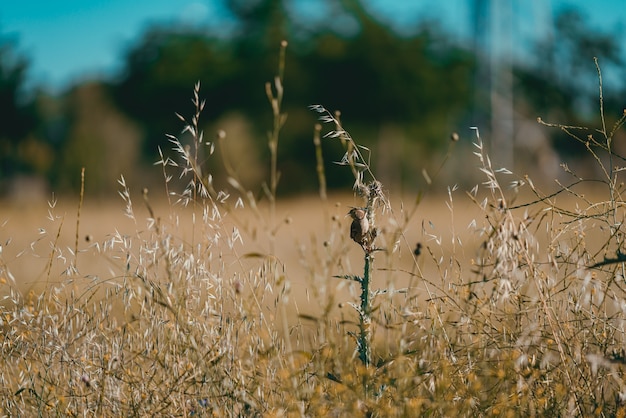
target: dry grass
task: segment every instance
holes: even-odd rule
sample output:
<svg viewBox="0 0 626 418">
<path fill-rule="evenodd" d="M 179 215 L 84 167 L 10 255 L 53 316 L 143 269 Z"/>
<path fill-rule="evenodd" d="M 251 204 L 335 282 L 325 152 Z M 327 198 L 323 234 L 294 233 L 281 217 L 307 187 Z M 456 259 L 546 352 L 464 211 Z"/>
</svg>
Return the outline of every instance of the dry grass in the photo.
<svg viewBox="0 0 626 418">
<path fill-rule="evenodd" d="M 197 85 L 193 99 L 199 111 L 185 125 L 186 138 L 170 137 L 179 160 L 162 159 L 167 195 L 130 191 L 120 179 L 121 204 L 105 205 L 79 201 L 1 212 L 0 309 L 1 344 L 0 409 L 7 416 L 547 416 L 624 416 L 626 391 L 623 374 L 626 313 L 626 259 L 623 248 L 624 201 L 618 160 L 610 148 L 614 132 L 625 122 L 623 116 L 610 132 L 603 126 L 586 139 L 604 177 L 592 180 L 576 178 L 553 194 L 545 195 L 528 179 L 493 167 L 480 137 L 476 137 L 474 158 L 486 181 L 469 191 L 450 188 L 446 196 L 384 198 L 384 205 L 374 207 L 378 231 L 369 291 L 373 301 L 365 328 L 372 361 L 359 360 L 360 331 L 364 331 L 357 282 L 341 279 L 361 274 L 364 249 L 350 240 L 348 207 L 363 206 L 360 198 L 349 196 L 311 197 L 294 202 L 276 199 L 278 175 L 274 158 L 263 204 L 240 184 L 234 171 L 229 172 L 232 191 L 216 191 L 201 162 L 212 157 L 215 144 L 204 139 L 198 127 L 202 106 Z M 373 176 L 359 146 L 349 138 L 346 157 L 359 189 L 364 177 Z M 270 136 L 270 152 L 275 152 L 283 119 L 280 109 L 282 74 L 267 89 L 276 120 Z M 558 126 L 582 142 L 578 128 Z M 187 182 L 179 188 L 170 179 L 181 174 Z M 344 130 L 335 137 L 346 140 Z"/>
</svg>

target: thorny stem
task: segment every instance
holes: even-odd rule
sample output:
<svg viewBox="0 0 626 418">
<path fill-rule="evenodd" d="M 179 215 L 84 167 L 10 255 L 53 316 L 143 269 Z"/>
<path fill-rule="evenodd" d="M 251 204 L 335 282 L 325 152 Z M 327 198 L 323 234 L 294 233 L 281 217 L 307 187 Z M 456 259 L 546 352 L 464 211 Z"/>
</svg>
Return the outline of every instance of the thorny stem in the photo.
<svg viewBox="0 0 626 418">
<path fill-rule="evenodd" d="M 371 276 L 371 269 L 373 261 L 374 242 L 376 237 L 375 218 L 374 214 L 377 201 L 380 196 L 380 183 L 376 181 L 372 181 L 367 188 L 367 203 L 366 212 L 370 228 L 367 246 L 364 246 L 364 270 L 363 277 L 359 280 L 361 287 L 359 314 L 359 333 L 357 341 L 357 346 L 359 358 L 367 369 L 371 364 L 371 348 L 372 330 L 371 332 L 372 295 L 370 288 Z M 363 384 L 366 395 L 369 393 L 368 378 L 366 374 L 363 379 Z"/>
<path fill-rule="evenodd" d="M 373 253 L 376 249 L 374 244 L 377 234 L 377 230 L 375 226 L 375 210 L 378 203 L 378 199 L 382 197 L 381 183 L 375 180 L 368 184 L 364 191 L 367 199 L 366 214 L 369 224 L 369 230 L 368 234 L 367 245 L 363 246 L 364 252 L 364 270 L 363 277 L 359 280 L 361 287 L 359 314 L 359 333 L 357 341 L 357 346 L 359 358 L 366 369 L 370 367 L 371 363 L 371 346 L 372 334 L 371 323 L 372 321 L 371 314 L 373 310 L 372 301 L 372 293 L 370 287 L 372 266 L 374 259 Z M 363 385 L 366 396 L 369 396 L 369 389 L 368 374 L 363 375 Z"/>
<path fill-rule="evenodd" d="M 361 287 L 361 301 L 359 315 L 360 320 L 359 325 L 360 331 L 358 339 L 358 346 L 359 358 L 363 364 L 368 368 L 371 363 L 371 347 L 370 343 L 371 335 L 371 315 L 372 309 L 371 302 L 370 281 L 370 270 L 373 259 L 372 253 L 366 250 L 364 260 L 364 275 L 360 281 Z"/>
</svg>

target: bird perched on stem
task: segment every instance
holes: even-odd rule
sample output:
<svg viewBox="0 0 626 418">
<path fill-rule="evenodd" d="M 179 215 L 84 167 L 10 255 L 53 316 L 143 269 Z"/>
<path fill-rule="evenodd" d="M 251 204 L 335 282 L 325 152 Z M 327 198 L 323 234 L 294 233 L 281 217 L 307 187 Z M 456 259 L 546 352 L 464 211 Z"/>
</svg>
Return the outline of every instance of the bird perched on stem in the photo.
<svg viewBox="0 0 626 418">
<path fill-rule="evenodd" d="M 369 242 L 369 233 L 370 227 L 366 211 L 360 208 L 352 208 L 348 214 L 353 220 L 351 224 L 350 231 L 350 235 L 351 239 L 366 249 Z"/>
</svg>

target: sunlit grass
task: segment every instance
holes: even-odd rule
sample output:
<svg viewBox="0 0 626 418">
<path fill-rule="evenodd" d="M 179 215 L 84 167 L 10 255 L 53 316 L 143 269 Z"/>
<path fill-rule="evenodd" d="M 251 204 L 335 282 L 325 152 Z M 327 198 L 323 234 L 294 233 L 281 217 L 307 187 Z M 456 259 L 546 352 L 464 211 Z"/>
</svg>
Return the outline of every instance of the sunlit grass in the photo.
<svg viewBox="0 0 626 418">
<path fill-rule="evenodd" d="M 80 195 L 75 222 L 52 201 L 38 237 L 18 252 L 0 252 L 0 325 L 2 333 L 0 352 L 0 409 L 7 416 L 481 416 L 623 416 L 626 411 L 623 376 L 626 311 L 626 259 L 623 248 L 624 211 L 620 161 L 611 148 L 612 135 L 625 123 L 623 115 L 609 131 L 604 126 L 585 137 L 582 128 L 555 125 L 587 144 L 604 177 L 585 179 L 575 176 L 556 193 L 545 196 L 530 179 L 493 165 L 476 128 L 473 157 L 485 181 L 467 192 L 451 186 L 441 200 L 445 220 L 438 224 L 424 217 L 421 197 L 409 198 L 415 205 L 405 206 L 388 194 L 372 172 L 366 152 L 329 112 L 327 121 L 336 125 L 325 140 L 342 140 L 347 149 L 343 159 L 331 155 L 355 177 L 354 205 L 365 209 L 376 232 L 357 244 L 351 240 L 347 205 L 335 205 L 322 185 L 319 199 L 309 199 L 304 221 L 283 213 L 276 192 L 280 174 L 273 156 L 269 183 L 261 187 L 266 202 L 242 186 L 226 161 L 231 190 L 217 190 L 204 164 L 227 137 L 222 132 L 215 143 L 199 131 L 202 103 L 199 84 L 192 95 L 197 111 L 185 125 L 182 138 L 169 136 L 178 159 L 164 158 L 160 161 L 167 192 L 164 205 L 150 191 L 132 192 L 120 178 L 121 211 L 129 218 L 95 237 L 83 234 L 85 212 Z M 282 69 L 267 91 L 276 119 L 268 140 L 274 154 L 285 115 L 281 114 Z M 17 257 L 30 257 L 40 267 L 37 283 L 11 268 Z M 587 196 L 582 193 L 588 184 L 602 185 Z M 463 209 L 469 201 L 474 207 L 470 220 Z M 10 248 L 10 237 L 3 238 L 4 246 Z"/>
</svg>

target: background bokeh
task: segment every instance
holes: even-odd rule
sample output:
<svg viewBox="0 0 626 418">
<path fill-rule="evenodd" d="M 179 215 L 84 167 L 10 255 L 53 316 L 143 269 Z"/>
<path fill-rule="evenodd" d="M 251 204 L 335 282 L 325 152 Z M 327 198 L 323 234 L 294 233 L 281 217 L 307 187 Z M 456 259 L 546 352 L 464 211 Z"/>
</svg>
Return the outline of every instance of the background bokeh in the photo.
<svg viewBox="0 0 626 418">
<path fill-rule="evenodd" d="M 160 169 L 152 165 L 170 148 L 166 134 L 179 135 L 183 126 L 176 113 L 191 118 L 193 86 L 199 80 L 206 105 L 200 121 L 207 141 L 213 141 L 218 130 L 226 131 L 225 151 L 249 189 L 260 190 L 268 170 L 267 132 L 272 127 L 272 115 L 264 87 L 277 73 L 280 40 L 287 40 L 284 111 L 289 115 L 279 142 L 280 194 L 291 194 L 317 190 L 313 136 L 316 115 L 307 108 L 314 103 L 341 112 L 344 125 L 358 142 L 371 149 L 371 165 L 387 188 L 413 192 L 426 184 L 424 173 L 435 174 L 449 149 L 451 133 L 457 132 L 460 138 L 445 167 L 434 180 L 440 184 L 472 183 L 475 162 L 471 156 L 472 126 L 478 126 L 496 164 L 550 183 L 564 174 L 558 164 L 563 160 L 581 175 L 594 176 L 584 145 L 538 123 L 537 117 L 550 122 L 599 128 L 598 74 L 592 58 L 597 57 L 604 77 L 604 108 L 609 127 L 624 112 L 626 91 L 623 43 L 625 10 L 618 1 L 583 2 L 547 1 L 524 2 L 487 0 L 391 2 L 368 0 L 313 1 L 301 0 L 212 0 L 186 2 L 164 1 L 142 2 L 14 2 L 0 5 L 0 194 L 9 199 L 25 199 L 79 191 L 81 167 L 86 167 L 86 190 L 89 195 L 112 195 L 122 174 L 133 189 L 163 185 Z M 323 144 L 329 188 L 349 187 L 353 180 L 332 163 L 343 155 L 338 143 L 326 139 Z M 206 162 L 217 182 L 225 182 L 219 151 Z M 616 154 L 625 155 L 622 133 L 615 141 Z"/>
</svg>

